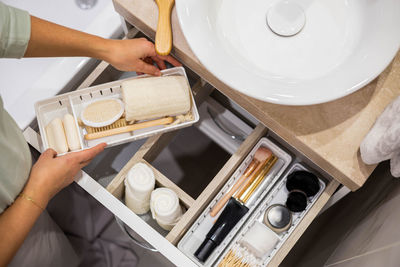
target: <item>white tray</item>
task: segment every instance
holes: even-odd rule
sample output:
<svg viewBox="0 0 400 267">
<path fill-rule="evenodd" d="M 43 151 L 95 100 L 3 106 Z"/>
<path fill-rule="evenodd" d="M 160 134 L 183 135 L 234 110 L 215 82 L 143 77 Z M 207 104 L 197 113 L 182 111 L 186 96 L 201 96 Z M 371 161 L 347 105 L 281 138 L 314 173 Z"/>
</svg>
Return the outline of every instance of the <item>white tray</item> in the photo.
<svg viewBox="0 0 400 267">
<path fill-rule="evenodd" d="M 234 247 L 241 247 L 240 241 L 254 223 L 256 221 L 263 223 L 264 213 L 268 207 L 274 204 L 281 204 L 285 205 L 286 200 L 289 192 L 286 188 L 286 181 L 289 174 L 295 171 L 302 170 L 311 171 L 299 163 L 295 163 L 278 183 L 268 194 L 258 206 L 256 210 L 243 226 L 243 228 L 237 234 L 234 239 L 219 258 L 215 265 L 216 266 L 230 249 Z M 297 226 L 314 204 L 315 202 L 320 196 L 325 189 L 326 185 L 319 177 L 320 189 L 317 194 L 309 198 L 309 202 L 305 210 L 301 212 L 292 213 L 292 224 L 288 230 L 279 234 L 276 234 L 279 240 L 274 248 L 269 255 L 266 255 L 262 258 L 256 260 L 256 266 L 267 266 L 272 258 L 284 243 Z"/>
<path fill-rule="evenodd" d="M 186 127 L 190 126 L 199 120 L 199 115 L 192 93 L 191 94 L 192 106 L 191 111 L 195 120 L 180 123 L 175 125 L 160 126 L 156 126 L 111 136 L 88 141 L 83 138 L 87 131 L 78 125 L 77 121 L 85 105 L 90 102 L 97 99 L 114 97 L 122 100 L 121 83 L 128 80 L 144 78 L 150 75 L 142 75 L 136 77 L 103 84 L 76 91 L 56 96 L 45 100 L 39 101 L 35 103 L 35 110 L 38 122 L 39 129 L 42 140 L 42 152 L 49 147 L 45 128 L 53 119 L 58 117 L 62 119 L 65 114 L 69 113 L 74 116 L 79 135 L 82 150 L 92 147 L 99 143 L 106 142 L 109 147 L 141 139 L 158 134 L 180 129 Z M 176 67 L 160 71 L 163 76 L 169 76 L 176 75 L 183 76 L 187 79 L 185 71 L 183 67 Z"/>
<path fill-rule="evenodd" d="M 246 220 L 254 211 L 259 203 L 271 189 L 278 179 L 289 165 L 291 163 L 292 157 L 267 138 L 262 138 L 254 147 L 249 154 L 233 174 L 219 193 L 215 197 L 187 232 L 178 244 L 178 248 L 198 265 L 201 266 L 211 266 L 223 252 L 226 247 L 227 247 Z M 278 161 L 274 165 L 269 172 L 267 177 L 259 187 L 263 192 L 258 196 L 257 200 L 253 202 L 253 206 L 248 206 L 249 210 L 244 217 L 240 220 L 223 241 L 212 253 L 205 263 L 201 263 L 194 257 L 194 253 L 203 241 L 206 235 L 223 209 L 220 212 L 216 217 L 212 218 L 209 214 L 211 210 L 222 197 L 234 184 L 240 177 L 250 163 L 256 151 L 260 146 L 264 146 L 270 149 L 274 155 L 278 157 Z M 252 198 L 248 201 L 252 203 Z"/>
</svg>

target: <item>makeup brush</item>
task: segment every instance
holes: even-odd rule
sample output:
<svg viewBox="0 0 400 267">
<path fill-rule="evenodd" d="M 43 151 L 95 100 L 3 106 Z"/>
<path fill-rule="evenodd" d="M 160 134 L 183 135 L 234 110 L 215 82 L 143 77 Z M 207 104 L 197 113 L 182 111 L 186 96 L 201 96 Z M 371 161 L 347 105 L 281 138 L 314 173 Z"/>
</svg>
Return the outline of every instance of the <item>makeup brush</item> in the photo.
<svg viewBox="0 0 400 267">
<path fill-rule="evenodd" d="M 199 261 L 204 262 L 208 259 L 212 252 L 221 244 L 224 239 L 240 220 L 250 209 L 246 206 L 251 206 L 253 203 L 246 203 L 255 191 L 256 193 L 256 188 L 260 185 L 268 172 L 273 166 L 277 159 L 274 155 L 271 155 L 268 160 L 263 166 L 261 172 L 255 177 L 251 183 L 247 183 L 246 187 L 244 187 L 241 194 L 237 195 L 237 198 L 231 197 L 228 202 L 228 203 L 218 218 L 216 222 L 207 234 L 205 239 L 196 251 L 194 255 Z M 254 202 L 258 198 L 252 198 Z M 261 192 L 257 191 L 258 196 Z"/>
<path fill-rule="evenodd" d="M 253 177 L 257 176 L 260 172 L 262 168 L 263 164 L 272 154 L 272 153 L 268 148 L 264 147 L 259 147 L 256 151 L 252 160 L 240 178 L 236 182 L 233 186 L 218 202 L 213 208 L 210 213 L 210 217 L 215 217 L 218 213 L 228 201 L 233 194 L 240 188 L 247 178 L 251 179 Z"/>
</svg>

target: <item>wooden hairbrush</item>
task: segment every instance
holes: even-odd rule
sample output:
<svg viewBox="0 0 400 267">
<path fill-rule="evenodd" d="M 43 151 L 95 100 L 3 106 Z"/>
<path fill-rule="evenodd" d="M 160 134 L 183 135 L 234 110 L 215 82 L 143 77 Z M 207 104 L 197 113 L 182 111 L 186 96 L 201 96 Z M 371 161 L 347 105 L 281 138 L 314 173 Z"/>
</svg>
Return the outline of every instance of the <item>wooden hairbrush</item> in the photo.
<svg viewBox="0 0 400 267">
<path fill-rule="evenodd" d="M 172 47 L 172 39 L 171 18 L 171 14 L 172 8 L 174 4 L 174 0 L 155 0 L 158 7 L 159 12 L 158 17 L 158 24 L 155 39 L 155 47 L 157 54 L 164 56 L 170 54 Z"/>
<path fill-rule="evenodd" d="M 91 140 L 123 133 L 155 126 L 171 124 L 175 120 L 172 116 L 159 119 L 153 120 L 132 124 L 128 124 L 124 117 L 111 124 L 107 126 L 101 127 L 95 127 L 85 126 L 87 133 L 84 137 L 87 140 Z"/>
</svg>

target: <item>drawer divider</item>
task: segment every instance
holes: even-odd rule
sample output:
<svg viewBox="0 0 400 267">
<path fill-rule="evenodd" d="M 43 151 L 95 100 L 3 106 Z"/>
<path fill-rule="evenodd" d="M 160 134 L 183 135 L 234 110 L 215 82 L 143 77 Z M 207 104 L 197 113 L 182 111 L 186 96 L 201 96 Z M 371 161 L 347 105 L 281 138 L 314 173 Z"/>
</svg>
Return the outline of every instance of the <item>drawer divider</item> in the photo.
<svg viewBox="0 0 400 267">
<path fill-rule="evenodd" d="M 194 204 L 195 200 L 188 194 L 173 182 L 165 176 L 157 169 L 154 167 L 148 162 L 144 160 L 141 161 L 141 162 L 148 165 L 153 171 L 155 175 L 156 179 L 156 184 L 159 186 L 166 187 L 173 190 L 177 195 L 180 200 L 184 206 L 188 209 Z"/>
<path fill-rule="evenodd" d="M 267 129 L 261 124 L 259 124 L 241 145 L 221 169 L 196 200 L 193 205 L 189 208 L 179 221 L 169 233 L 166 238 L 173 244 L 176 245 L 185 233 L 200 214 L 212 198 L 216 195 L 243 160 L 262 136 L 263 136 L 267 133 Z"/>
</svg>

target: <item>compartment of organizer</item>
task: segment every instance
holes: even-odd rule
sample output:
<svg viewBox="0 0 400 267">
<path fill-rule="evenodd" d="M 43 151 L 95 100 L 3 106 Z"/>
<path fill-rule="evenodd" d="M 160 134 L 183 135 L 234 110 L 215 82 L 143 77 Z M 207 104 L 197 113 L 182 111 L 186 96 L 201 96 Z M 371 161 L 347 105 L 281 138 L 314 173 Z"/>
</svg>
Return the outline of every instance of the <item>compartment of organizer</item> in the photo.
<svg viewBox="0 0 400 267">
<path fill-rule="evenodd" d="M 65 115 L 69 114 L 73 116 L 73 109 L 68 95 L 62 95 L 57 97 L 37 102 L 35 105 L 36 115 L 37 113 L 37 119 L 41 137 L 42 139 L 43 151 L 50 147 L 49 142 L 48 136 L 46 130 L 46 128 L 53 120 L 58 118 L 62 121 Z M 80 135 L 79 137 L 79 141 L 81 149 L 83 146 L 83 141 Z M 77 124 L 75 120 L 75 127 L 77 127 Z M 80 148 L 76 150 L 81 150 Z"/>
<path fill-rule="evenodd" d="M 160 188 L 167 188 L 175 192 L 178 197 L 180 206 L 182 211 L 182 216 L 186 212 L 194 200 L 190 197 L 181 189 L 169 181 L 170 180 L 161 173 L 150 164 L 144 160 L 138 160 L 132 167 L 138 163 L 144 164 L 150 168 L 154 174 L 155 178 L 155 189 Z M 149 211 L 143 214 L 136 214 L 138 216 L 163 236 L 165 237 L 170 232 L 167 230 L 162 228 L 152 216 L 151 209 Z M 122 202 L 126 205 L 125 182 L 122 182 L 123 190 L 116 193 L 114 191 L 114 196 L 118 198 Z M 122 178 L 125 180 L 126 176 L 125 174 Z M 131 210 L 133 213 L 135 212 Z"/>
<path fill-rule="evenodd" d="M 42 105 L 48 102 L 67 102 L 68 98 L 70 102 L 70 110 L 77 122 L 79 134 L 83 149 L 91 147 L 102 142 L 106 142 L 108 146 L 112 146 L 152 136 L 157 134 L 175 130 L 189 126 L 198 121 L 199 117 L 197 109 L 191 90 L 189 90 L 191 104 L 191 108 L 189 112 L 190 116 L 171 116 L 171 123 L 143 128 L 128 132 L 116 134 L 110 136 L 97 138 L 92 140 L 87 140 L 85 136 L 91 128 L 83 125 L 81 118 L 81 113 L 85 107 L 96 100 L 117 99 L 122 100 L 122 93 L 121 84 L 125 81 L 137 79 L 143 79 L 149 77 L 148 75 L 144 75 L 135 77 L 99 85 L 57 96 L 47 100 L 36 103 L 37 116 L 39 123 L 39 128 L 43 139 L 46 138 L 44 134 L 45 132 L 44 127 L 47 126 L 39 122 L 45 120 L 41 118 L 50 116 L 44 114 Z M 162 71 L 162 76 L 182 76 L 187 79 L 185 71 L 181 66 L 175 68 L 167 69 Z M 145 122 L 151 120 L 138 120 L 134 124 Z M 90 127 L 97 132 L 100 128 Z M 122 115 L 121 122 L 124 122 L 124 115 Z M 109 129 L 103 129 L 100 131 L 106 131 Z M 123 127 L 123 124 L 118 127 Z M 43 143 L 48 144 L 44 141 Z M 158 118 L 153 119 L 157 120 Z"/>
<path fill-rule="evenodd" d="M 213 199 L 189 229 L 179 243 L 178 248 L 186 254 L 190 258 L 200 266 L 211 266 L 231 241 L 247 219 L 252 215 L 258 204 L 271 189 L 278 179 L 289 165 L 292 159 L 290 155 L 270 140 L 266 138 L 261 138 L 242 162 L 220 191 Z M 270 169 L 265 167 L 268 172 L 263 177 L 253 193 L 247 195 L 246 205 L 248 210 L 227 235 L 204 262 L 199 261 L 194 255 L 205 239 L 207 234 L 212 227 L 219 216 L 227 205 L 224 206 L 215 217 L 211 217 L 210 212 L 221 199 L 236 183 L 251 163 L 256 152 L 261 147 L 267 147 L 277 159 Z"/>
<path fill-rule="evenodd" d="M 197 128 L 198 127 L 189 127 L 178 131 L 176 135 L 151 163 L 155 168 L 166 176 L 174 183 L 193 198 L 196 199 L 229 159 L 231 155 Z"/>
<path fill-rule="evenodd" d="M 320 196 L 325 189 L 325 182 L 312 171 L 299 163 L 295 163 L 266 196 L 258 206 L 253 215 L 249 218 L 223 253 L 216 262 L 214 266 L 230 266 L 234 261 L 239 266 L 244 266 L 245 262 L 249 266 L 267 266 L 270 261 L 279 250 Z M 294 212 L 287 209 L 287 201 L 289 192 L 286 186 L 288 176 L 297 171 L 306 171 L 314 174 L 318 180 L 319 189 L 314 195 L 307 197 L 307 205 L 303 211 Z M 287 220 L 287 227 L 281 228 L 276 228 L 271 222 L 271 217 L 273 221 L 276 217 L 282 221 Z M 283 219 L 287 215 L 286 211 L 290 211 L 291 220 Z M 271 209 L 276 209 L 272 214 Z M 301 190 L 294 189 L 296 192 Z"/>
</svg>

